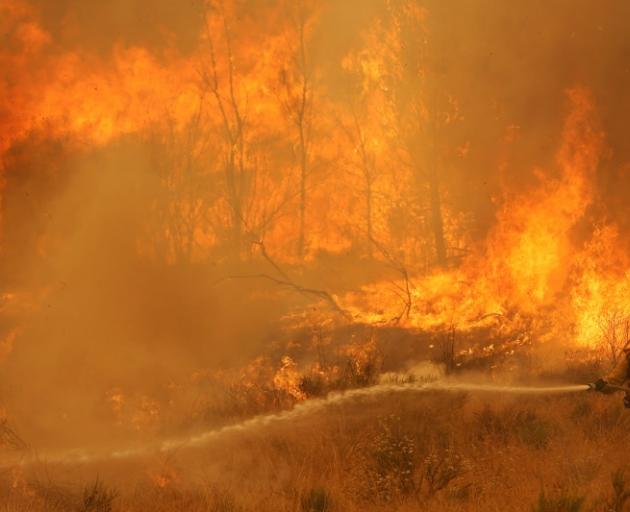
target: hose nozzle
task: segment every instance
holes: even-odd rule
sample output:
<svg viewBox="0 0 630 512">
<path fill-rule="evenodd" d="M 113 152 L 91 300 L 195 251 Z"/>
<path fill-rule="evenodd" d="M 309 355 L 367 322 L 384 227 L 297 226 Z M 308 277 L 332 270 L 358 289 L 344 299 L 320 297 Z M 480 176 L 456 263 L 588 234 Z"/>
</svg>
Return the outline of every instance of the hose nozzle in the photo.
<svg viewBox="0 0 630 512">
<path fill-rule="evenodd" d="M 604 392 L 605 389 L 609 387 L 608 382 L 601 378 L 596 381 L 588 384 L 590 390 L 601 392 Z"/>
</svg>

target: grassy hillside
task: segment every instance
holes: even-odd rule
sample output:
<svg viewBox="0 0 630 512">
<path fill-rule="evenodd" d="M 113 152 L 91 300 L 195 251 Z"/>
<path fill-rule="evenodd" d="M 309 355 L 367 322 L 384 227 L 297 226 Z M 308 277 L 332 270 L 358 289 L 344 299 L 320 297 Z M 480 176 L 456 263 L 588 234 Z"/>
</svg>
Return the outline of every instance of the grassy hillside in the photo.
<svg viewBox="0 0 630 512">
<path fill-rule="evenodd" d="M 246 432 L 227 435 L 202 447 L 133 459 L 64 466 L 39 462 L 24 468 L 4 469 L 1 474 L 0 511 L 171 512 L 302 511 L 306 512 L 337 511 L 485 510 L 490 511 L 622 511 L 630 508 L 630 466 L 626 449 L 630 440 L 630 412 L 623 408 L 620 397 L 586 393 L 568 396 L 533 397 L 431 392 L 424 394 L 399 393 L 328 408 L 324 412 Z"/>
</svg>

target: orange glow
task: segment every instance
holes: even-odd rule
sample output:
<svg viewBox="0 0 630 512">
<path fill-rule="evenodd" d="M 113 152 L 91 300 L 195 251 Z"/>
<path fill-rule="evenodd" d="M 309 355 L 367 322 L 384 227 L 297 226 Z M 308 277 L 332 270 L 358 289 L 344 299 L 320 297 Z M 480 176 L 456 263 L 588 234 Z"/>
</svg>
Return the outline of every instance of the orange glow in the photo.
<svg viewBox="0 0 630 512">
<path fill-rule="evenodd" d="M 338 391 L 378 383 L 382 372 L 396 379 L 420 363 L 439 375 L 470 371 L 515 376 L 553 365 L 568 367 L 567 353 L 599 372 L 630 339 L 630 151 L 627 147 L 626 51 L 614 42 L 628 37 L 610 20 L 560 22 L 566 14 L 557 2 L 541 11 L 496 4 L 501 16 L 482 13 L 474 2 L 461 2 L 454 17 L 439 1 L 232 0 L 103 2 L 0 0 L 0 409 L 36 444 L 61 450 L 118 436 L 131 444 L 185 436 Z M 155 488 L 174 489 L 183 480 L 171 467 L 147 472 Z M 511 23 L 522 18 L 542 28 L 536 42 L 513 31 Z M 15 488 L 27 488 L 18 473 Z M 591 4 L 589 14 L 605 12 Z"/>
</svg>

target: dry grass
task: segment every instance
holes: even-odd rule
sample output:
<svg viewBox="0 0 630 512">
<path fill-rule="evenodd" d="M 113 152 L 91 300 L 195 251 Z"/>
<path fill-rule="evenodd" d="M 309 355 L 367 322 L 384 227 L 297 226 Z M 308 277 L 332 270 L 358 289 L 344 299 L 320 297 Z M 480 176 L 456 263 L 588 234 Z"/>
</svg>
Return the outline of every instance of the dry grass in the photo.
<svg viewBox="0 0 630 512">
<path fill-rule="evenodd" d="M 304 512 L 345 511 L 477 510 L 492 511 L 528 510 L 537 512 L 630 510 L 630 473 L 626 472 L 627 448 L 630 438 L 630 413 L 622 408 L 619 397 L 586 394 L 568 397 L 478 397 L 459 394 L 435 393 L 424 395 L 399 395 L 330 409 L 324 414 L 244 434 L 235 434 L 205 448 L 175 453 L 168 460 L 170 479 L 155 480 L 155 470 L 166 463 L 160 458 L 85 466 L 80 468 L 32 467 L 17 481 L 14 472 L 3 472 L 0 511 L 173 512 L 300 511 Z"/>
</svg>

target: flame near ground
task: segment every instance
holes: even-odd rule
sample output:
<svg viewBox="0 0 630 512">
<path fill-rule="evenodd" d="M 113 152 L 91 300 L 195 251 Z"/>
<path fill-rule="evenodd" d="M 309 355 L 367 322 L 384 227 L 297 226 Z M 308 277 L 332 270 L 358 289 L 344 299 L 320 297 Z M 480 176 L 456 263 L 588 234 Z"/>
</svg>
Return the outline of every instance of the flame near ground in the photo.
<svg viewBox="0 0 630 512">
<path fill-rule="evenodd" d="M 630 154 L 625 127 L 630 109 L 626 2 L 556 1 L 544 7 L 508 6 L 489 0 L 465 0 L 455 8 L 433 0 L 307 1 L 195 1 L 182 6 L 168 0 L 110 3 L 34 0 L 0 0 L 0 167 L 0 294 L 0 423 L 34 449 L 60 452 L 79 445 L 109 452 L 121 444 L 176 438 L 262 414 L 279 414 L 331 392 L 361 393 L 387 372 L 399 373 L 428 358 L 452 372 L 475 372 L 498 384 L 575 382 L 572 364 L 588 362 L 602 372 L 630 337 L 630 210 L 625 197 L 630 189 Z M 0 429 L 0 448 L 15 439 Z"/>
</svg>

